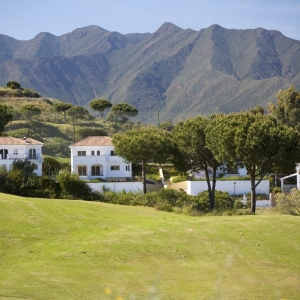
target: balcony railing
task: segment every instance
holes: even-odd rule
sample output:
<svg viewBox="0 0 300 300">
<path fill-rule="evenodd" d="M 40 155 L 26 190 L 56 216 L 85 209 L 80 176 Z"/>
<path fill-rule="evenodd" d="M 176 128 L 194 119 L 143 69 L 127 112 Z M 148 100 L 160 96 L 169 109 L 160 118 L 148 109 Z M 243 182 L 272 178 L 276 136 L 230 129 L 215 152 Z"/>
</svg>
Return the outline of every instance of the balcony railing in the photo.
<svg viewBox="0 0 300 300">
<path fill-rule="evenodd" d="M 73 157 L 81 157 L 79 158 L 88 157 L 104 157 L 107 155 L 73 155 Z"/>
<path fill-rule="evenodd" d="M 23 160 L 25 159 L 34 160 L 38 159 L 41 155 L 42 154 L 8 154 L 7 153 L 6 158 L 2 158 L 2 156 L 0 153 L 0 160 Z"/>
<path fill-rule="evenodd" d="M 19 159 L 21 160 L 26 158 L 26 154 L 7 154 L 7 159 L 10 160 L 19 160 Z"/>
</svg>

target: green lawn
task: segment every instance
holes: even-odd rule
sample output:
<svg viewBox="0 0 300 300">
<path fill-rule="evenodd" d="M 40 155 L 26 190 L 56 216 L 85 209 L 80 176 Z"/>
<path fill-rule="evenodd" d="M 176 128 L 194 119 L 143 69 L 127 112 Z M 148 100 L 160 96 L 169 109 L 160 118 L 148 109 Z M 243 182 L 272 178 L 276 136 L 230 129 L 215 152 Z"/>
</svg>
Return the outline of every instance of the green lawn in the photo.
<svg viewBox="0 0 300 300">
<path fill-rule="evenodd" d="M 117 299 L 118 296 L 128 300 L 131 294 L 145 300 L 151 286 L 156 288 L 160 299 L 299 299 L 300 291 L 300 217 L 269 215 L 234 216 L 224 217 L 193 217 L 157 211 L 146 207 L 131 207 L 92 202 L 64 200 L 48 200 L 17 197 L 0 193 L 0 299 L 14 300 L 19 299 Z M 110 289 L 113 293 L 108 296 L 104 294 L 104 289 Z"/>
</svg>

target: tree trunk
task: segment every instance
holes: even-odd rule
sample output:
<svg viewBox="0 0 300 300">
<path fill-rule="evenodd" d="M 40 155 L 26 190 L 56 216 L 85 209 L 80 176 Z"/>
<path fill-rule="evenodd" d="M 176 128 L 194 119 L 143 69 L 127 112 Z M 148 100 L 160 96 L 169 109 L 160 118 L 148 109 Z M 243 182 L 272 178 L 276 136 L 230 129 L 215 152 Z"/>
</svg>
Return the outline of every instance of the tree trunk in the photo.
<svg viewBox="0 0 300 300">
<path fill-rule="evenodd" d="M 213 173 L 212 186 L 211 190 L 213 203 L 213 210 L 215 207 L 215 195 L 216 181 L 217 167 L 213 167 Z"/>
<path fill-rule="evenodd" d="M 205 170 L 206 179 L 208 188 L 209 200 L 210 206 L 210 210 L 213 210 L 214 208 L 214 192 L 211 186 L 210 181 L 208 169 L 208 167 L 206 167 Z M 214 189 L 214 186 L 213 187 Z"/>
<path fill-rule="evenodd" d="M 142 162 L 142 179 L 143 189 L 143 193 L 145 194 L 147 193 L 146 180 L 146 162 L 144 159 Z"/>
<path fill-rule="evenodd" d="M 256 209 L 256 192 L 255 181 L 255 177 L 252 173 L 251 176 L 251 209 L 252 213 L 255 213 Z"/>
</svg>

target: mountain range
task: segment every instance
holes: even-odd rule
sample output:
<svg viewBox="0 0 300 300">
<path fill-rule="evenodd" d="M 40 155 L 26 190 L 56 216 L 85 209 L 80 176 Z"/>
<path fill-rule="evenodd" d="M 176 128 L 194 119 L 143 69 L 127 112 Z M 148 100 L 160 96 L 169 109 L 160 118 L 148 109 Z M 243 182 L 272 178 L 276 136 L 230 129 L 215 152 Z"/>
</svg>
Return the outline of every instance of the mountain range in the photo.
<svg viewBox="0 0 300 300">
<path fill-rule="evenodd" d="M 296 89 L 300 90 L 300 42 L 284 36 L 278 31 L 260 28 L 243 30 L 229 29 L 216 25 L 197 31 L 190 29 L 182 29 L 171 23 L 165 23 L 154 33 L 143 33 L 123 34 L 106 30 L 98 26 L 90 26 L 78 29 L 58 37 L 46 32 L 37 34 L 32 40 L 22 41 L 0 34 L 0 85 L 5 86 L 8 81 L 15 80 L 25 87 L 32 88 L 45 97 L 54 98 L 70 103 L 87 107 L 90 100 L 101 97 L 110 100 L 113 104 L 124 101 L 138 108 L 140 119 L 145 122 L 155 119 L 158 112 L 161 118 L 177 120 L 200 114 L 210 114 L 216 112 L 231 112 L 249 109 L 257 105 L 266 107 L 269 102 L 277 102 L 276 95 L 280 89 L 284 89 L 293 84 Z"/>
</svg>

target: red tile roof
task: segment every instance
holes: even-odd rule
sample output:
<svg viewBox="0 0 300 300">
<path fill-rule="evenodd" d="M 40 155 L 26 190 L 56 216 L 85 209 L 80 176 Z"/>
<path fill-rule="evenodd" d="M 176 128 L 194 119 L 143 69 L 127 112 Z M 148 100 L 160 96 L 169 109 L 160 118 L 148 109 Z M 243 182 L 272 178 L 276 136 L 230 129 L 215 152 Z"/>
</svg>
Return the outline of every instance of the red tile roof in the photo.
<svg viewBox="0 0 300 300">
<path fill-rule="evenodd" d="M 43 143 L 30 138 L 19 138 L 9 137 L 3 136 L 5 137 L 0 137 L 0 145 L 43 145 Z"/>
<path fill-rule="evenodd" d="M 106 136 L 90 136 L 86 138 L 77 142 L 77 143 L 72 144 L 69 146 L 113 146 L 111 139 L 112 138 L 110 138 Z"/>
</svg>

